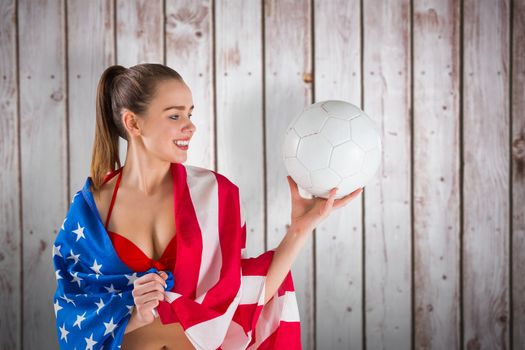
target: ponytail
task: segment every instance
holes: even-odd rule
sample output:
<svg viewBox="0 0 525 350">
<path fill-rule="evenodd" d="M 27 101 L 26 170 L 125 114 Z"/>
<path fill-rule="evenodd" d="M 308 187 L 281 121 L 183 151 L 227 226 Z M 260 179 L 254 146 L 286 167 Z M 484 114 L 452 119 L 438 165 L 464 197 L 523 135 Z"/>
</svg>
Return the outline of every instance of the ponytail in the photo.
<svg viewBox="0 0 525 350">
<path fill-rule="evenodd" d="M 112 96 L 112 91 L 115 81 L 118 76 L 126 71 L 126 68 L 118 65 L 113 65 L 106 69 L 103 73 L 98 83 L 96 101 L 96 125 L 91 164 L 90 175 L 92 179 L 94 189 L 97 190 L 101 187 L 108 172 L 115 170 L 115 163 L 120 169 L 121 165 L 119 154 L 119 139 L 120 133 L 115 123 Z"/>
</svg>

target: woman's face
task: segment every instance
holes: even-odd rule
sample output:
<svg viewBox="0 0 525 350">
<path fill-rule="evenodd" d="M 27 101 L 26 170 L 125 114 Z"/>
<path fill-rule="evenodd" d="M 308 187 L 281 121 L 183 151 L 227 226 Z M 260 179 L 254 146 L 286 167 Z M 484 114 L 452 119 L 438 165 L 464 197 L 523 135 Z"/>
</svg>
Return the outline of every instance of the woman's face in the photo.
<svg viewBox="0 0 525 350">
<path fill-rule="evenodd" d="M 183 163 L 187 158 L 187 148 L 190 146 L 178 146 L 176 142 L 182 140 L 190 140 L 195 132 L 196 128 L 190 119 L 193 108 L 193 101 L 191 92 L 185 83 L 174 79 L 160 82 L 157 87 L 157 91 L 148 108 L 145 118 L 139 118 L 139 124 L 141 129 L 140 138 L 147 151 L 162 160 L 172 163 Z"/>
</svg>

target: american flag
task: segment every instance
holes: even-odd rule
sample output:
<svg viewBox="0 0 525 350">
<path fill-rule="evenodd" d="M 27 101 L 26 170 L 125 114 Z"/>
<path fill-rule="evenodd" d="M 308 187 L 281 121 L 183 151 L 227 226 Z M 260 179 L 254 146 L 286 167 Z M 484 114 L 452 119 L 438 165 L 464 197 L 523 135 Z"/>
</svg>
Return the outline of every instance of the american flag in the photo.
<svg viewBox="0 0 525 350">
<path fill-rule="evenodd" d="M 246 226 L 238 187 L 223 175 L 208 169 L 173 162 L 171 169 L 173 177 L 177 250 L 175 268 L 168 272 L 166 291 L 169 301 L 161 301 L 154 312 L 163 324 L 179 322 L 188 338 L 196 349 L 301 349 L 299 315 L 291 271 L 287 275 L 277 291 L 268 302 L 264 304 L 266 276 L 275 250 L 269 250 L 256 257 L 246 256 Z M 92 179 L 88 177 L 82 189 L 75 194 L 65 219 L 54 243 L 52 256 L 57 283 L 54 302 L 58 340 L 61 349 L 120 349 L 125 330 L 134 306 L 132 292 L 134 280 L 143 275 L 157 270 L 153 268 L 144 272 L 133 271 L 120 260 L 101 220 L 90 189 Z"/>
</svg>

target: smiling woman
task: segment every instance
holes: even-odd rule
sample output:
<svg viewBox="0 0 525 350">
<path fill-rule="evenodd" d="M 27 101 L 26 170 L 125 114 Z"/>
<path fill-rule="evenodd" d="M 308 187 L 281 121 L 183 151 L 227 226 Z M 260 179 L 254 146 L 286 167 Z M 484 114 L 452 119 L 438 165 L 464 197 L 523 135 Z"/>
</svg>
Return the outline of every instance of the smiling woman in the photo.
<svg viewBox="0 0 525 350">
<path fill-rule="evenodd" d="M 241 209 L 239 188 L 223 175 L 211 170 L 182 164 L 186 161 L 189 144 L 196 130 L 190 118 L 194 107 L 191 91 L 177 72 L 161 64 L 141 64 L 133 67 L 111 66 L 104 71 L 98 84 L 96 126 L 90 174 L 82 188 L 75 196 L 53 247 L 53 260 L 57 281 L 54 303 L 60 349 L 115 349 L 129 350 L 142 349 L 258 349 L 301 348 L 299 315 L 290 269 L 291 263 L 304 239 L 295 235 L 285 240 L 281 252 L 271 250 L 253 258 L 245 257 L 246 228 Z M 125 165 L 119 163 L 119 136 L 128 141 Z M 275 253 L 277 264 L 271 265 Z"/>
</svg>

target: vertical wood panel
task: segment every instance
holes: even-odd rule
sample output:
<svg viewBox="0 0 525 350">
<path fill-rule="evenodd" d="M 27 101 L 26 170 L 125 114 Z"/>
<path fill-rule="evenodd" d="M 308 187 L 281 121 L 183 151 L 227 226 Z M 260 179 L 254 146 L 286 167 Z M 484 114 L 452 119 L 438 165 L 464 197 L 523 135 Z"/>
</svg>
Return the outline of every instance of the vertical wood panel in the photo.
<svg viewBox="0 0 525 350">
<path fill-rule="evenodd" d="M 192 139 L 186 163 L 193 165 L 211 169 L 215 168 L 215 134 L 214 130 L 213 59 L 213 18 L 211 0 L 195 0 L 166 0 L 166 64 L 180 73 L 192 92 L 193 100 L 195 107 L 193 112 L 192 121 L 196 127 L 196 131 Z"/>
<path fill-rule="evenodd" d="M 250 2 L 239 0 L 225 1 L 217 2 L 215 10 L 216 26 L 216 63 L 217 133 L 217 169 L 239 186 L 245 212 L 247 227 L 247 238 L 246 247 L 248 256 L 256 256 L 264 251 L 264 159 L 262 119 L 262 47 L 261 20 L 262 10 L 259 2 Z"/>
<path fill-rule="evenodd" d="M 80 190 L 89 174 L 96 121 L 96 93 L 98 81 L 102 73 L 106 68 L 114 63 L 114 16 L 113 1 L 98 0 L 94 1 L 75 0 L 68 2 L 67 12 L 68 35 L 68 78 L 69 96 L 68 100 L 70 165 L 70 194 Z M 86 32 L 91 34 L 86 36 Z"/>
<path fill-rule="evenodd" d="M 0 320 L 0 349 L 20 349 L 22 345 L 20 336 L 22 331 L 21 299 L 21 268 L 20 264 L 21 244 L 20 199 L 19 172 L 18 108 L 17 104 L 18 94 L 16 44 L 16 5 L 15 0 L 1 0 L 0 5 L 0 15 L 2 19 L 0 23 L 0 77 L 1 81 L 0 90 L 0 160 L 3 165 L 0 174 L 0 307 L 2 313 Z"/>
<path fill-rule="evenodd" d="M 116 5 L 117 16 L 116 31 L 116 59 L 118 64 L 128 68 L 137 64 L 144 63 L 164 63 L 164 12 L 162 0 L 136 0 L 132 1 L 122 0 L 117 0 Z M 126 157 L 128 142 L 120 137 L 119 142 L 119 148 L 120 159 L 123 165 Z"/>
<path fill-rule="evenodd" d="M 291 0 L 282 1 L 268 0 L 264 2 L 265 34 L 264 38 L 265 54 L 265 126 L 266 138 L 267 212 L 268 241 L 267 248 L 271 249 L 277 246 L 288 229 L 286 225 L 290 223 L 291 204 L 290 191 L 286 178 L 287 174 L 282 157 L 281 147 L 288 124 L 304 107 L 312 102 L 312 83 L 311 10 L 309 1 Z M 302 345 L 304 349 L 314 349 L 314 284 L 313 237 L 311 234 L 293 265 L 291 270 L 294 281 L 300 311 Z"/>
<path fill-rule="evenodd" d="M 465 344 L 468 349 L 509 349 L 509 249 L 509 107 L 508 103 L 509 55 L 509 10 L 507 1 L 476 1 L 466 0 L 464 6 L 464 99 L 463 103 L 464 123 L 464 242 L 463 287 Z"/>
<path fill-rule="evenodd" d="M 22 174 L 23 240 L 23 322 L 24 349 L 56 349 L 57 337 L 53 307 L 53 294 L 56 288 L 55 275 L 52 266 L 52 247 L 55 236 L 63 221 L 69 203 L 67 183 L 65 80 L 65 18 L 63 1 L 39 1 L 19 0 L 19 39 L 20 75 L 21 157 Z"/>
<path fill-rule="evenodd" d="M 359 196 L 344 207 L 333 211 L 330 217 L 316 228 L 316 278 L 315 282 L 316 294 L 316 349 L 362 349 L 364 345 L 362 334 L 363 330 L 362 259 L 363 248 L 362 241 L 362 200 L 363 196 Z M 361 106 L 361 31 L 360 0 L 346 1 L 316 0 L 314 11 L 314 20 L 315 74 L 314 78 L 315 102 L 336 99 L 348 101 L 358 106 Z"/>
<path fill-rule="evenodd" d="M 460 349 L 460 325 L 459 282 L 461 277 L 459 273 L 460 233 L 460 187 L 459 90 L 459 29 L 460 15 L 459 1 L 438 1 L 414 2 L 413 52 L 414 96 L 414 240 L 415 345 L 415 349 Z"/>
<path fill-rule="evenodd" d="M 121 0 L 117 0 L 117 54 L 118 64 L 128 67 L 142 63 L 163 63 L 163 54 L 164 46 L 163 42 L 164 30 L 163 0 L 137 0 L 131 1 Z"/>
<path fill-rule="evenodd" d="M 513 343 L 514 349 L 525 349 L 525 275 L 522 270 L 525 265 L 525 137 L 525 0 L 514 0 L 511 14 L 513 17 L 512 40 L 512 86 L 512 107 L 512 176 L 511 181 L 512 229 L 512 253 L 513 259 L 512 273 L 513 287 L 512 294 L 513 316 L 511 320 L 513 329 Z"/>
<path fill-rule="evenodd" d="M 383 150 L 382 160 L 377 176 L 368 184 L 365 196 L 365 269 L 366 347 L 372 349 L 409 349 L 411 345 L 411 235 L 411 182 L 410 77 L 410 13 L 408 0 L 386 1 L 364 1 L 364 67 L 363 71 L 364 87 L 364 109 L 378 120 L 382 134 Z"/>
</svg>

